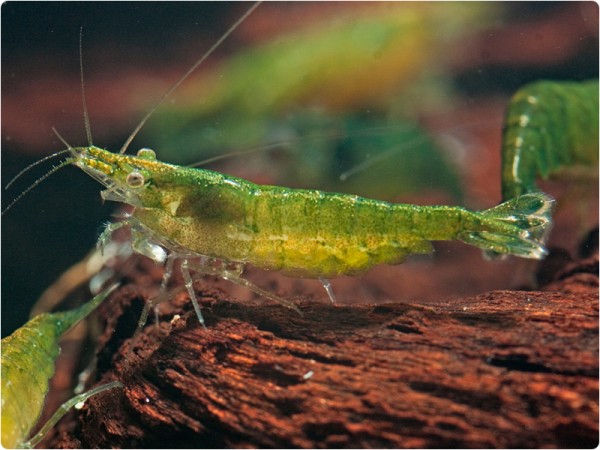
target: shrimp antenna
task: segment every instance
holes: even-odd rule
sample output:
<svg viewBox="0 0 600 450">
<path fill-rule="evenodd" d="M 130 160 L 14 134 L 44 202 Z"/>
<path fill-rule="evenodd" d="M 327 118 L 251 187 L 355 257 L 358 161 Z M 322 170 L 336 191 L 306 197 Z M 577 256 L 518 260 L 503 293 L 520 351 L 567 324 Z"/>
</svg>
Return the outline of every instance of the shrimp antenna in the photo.
<svg viewBox="0 0 600 450">
<path fill-rule="evenodd" d="M 73 148 L 60 134 L 56 129 L 57 128 L 52 127 L 52 129 L 54 133 L 58 138 L 67 148 L 66 152 L 67 151 L 72 151 L 73 149 Z"/>
<path fill-rule="evenodd" d="M 9 209 L 34 188 L 51 175 L 60 169 L 76 161 L 76 158 L 68 158 L 57 166 L 55 166 L 26 189 L 18 196 L 4 209 L 0 215 L 4 215 Z M 6 187 L 7 188 L 18 178 L 24 173 L 40 163 L 54 157 L 67 152 L 72 152 L 73 148 L 66 141 L 58 132 L 54 127 L 52 129 L 55 134 L 67 148 L 51 155 L 45 157 L 33 163 L 24 169 L 11 180 Z"/>
<path fill-rule="evenodd" d="M 225 159 L 256 153 L 287 145 L 304 142 L 307 140 L 315 140 L 319 142 L 326 142 L 331 140 L 349 137 L 357 137 L 375 136 L 383 134 L 391 130 L 404 129 L 405 125 L 394 125 L 388 126 L 373 127 L 366 131 L 354 132 L 338 131 L 334 131 L 327 133 L 318 133 L 306 136 L 293 137 L 289 139 L 281 140 L 243 150 L 229 152 L 204 159 L 185 166 L 187 167 L 198 167 Z"/>
<path fill-rule="evenodd" d="M 121 155 L 125 152 L 132 141 L 147 121 L 163 102 L 167 99 L 169 95 L 181 85 L 188 77 L 192 73 L 203 63 L 242 22 L 260 5 L 261 1 L 258 1 L 236 22 L 224 33 L 221 37 L 183 76 L 170 88 L 166 92 L 157 103 L 147 114 L 136 127 L 132 133 L 125 142 L 119 152 Z"/>
<path fill-rule="evenodd" d="M 80 27 L 79 42 L 79 52 L 80 72 L 81 90 L 83 107 L 83 111 L 86 134 L 88 145 L 93 146 L 91 128 L 88 112 L 86 98 L 85 94 L 84 79 L 83 60 L 82 41 L 83 31 L 83 27 Z M 54 130 L 57 135 L 60 139 L 64 141 L 56 131 Z M 69 148 L 71 147 L 67 145 Z"/>
<path fill-rule="evenodd" d="M 19 178 L 25 173 L 29 171 L 29 170 L 43 162 L 62 154 L 69 152 L 71 150 L 65 149 L 52 154 L 42 158 L 36 161 L 25 168 L 12 178 L 4 188 L 7 189 Z"/>
<path fill-rule="evenodd" d="M 399 145 L 394 146 L 356 165 L 355 166 L 339 175 L 340 182 L 348 179 L 349 177 L 361 172 L 374 165 L 392 156 L 400 151 L 409 149 L 424 142 L 427 138 L 424 136 L 418 136 L 407 141 Z"/>
<path fill-rule="evenodd" d="M 306 138 L 298 138 L 279 142 L 276 142 L 255 147 L 244 150 L 236 151 L 229 152 L 225 154 L 218 155 L 187 165 L 187 167 L 200 167 L 218 161 L 234 157 L 242 156 L 256 152 L 267 151 L 274 148 L 279 147 L 283 145 L 292 143 L 299 142 Z"/>
<path fill-rule="evenodd" d="M 51 170 L 38 179 L 18 196 L 2 211 L 1 215 L 3 215 L 16 203 L 24 196 L 43 181 L 56 172 L 60 169 L 72 163 L 77 159 L 74 158 L 69 158 L 60 164 L 58 166 L 54 166 Z"/>
</svg>

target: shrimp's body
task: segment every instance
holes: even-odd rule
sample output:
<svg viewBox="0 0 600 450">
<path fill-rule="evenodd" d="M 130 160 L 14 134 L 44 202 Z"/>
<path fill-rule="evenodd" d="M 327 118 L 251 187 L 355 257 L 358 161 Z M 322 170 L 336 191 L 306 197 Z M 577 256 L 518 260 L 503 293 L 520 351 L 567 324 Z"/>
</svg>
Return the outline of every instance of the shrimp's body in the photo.
<svg viewBox="0 0 600 450">
<path fill-rule="evenodd" d="M 120 201 L 132 205 L 135 209 L 123 223 L 131 225 L 133 248 L 159 262 L 165 262 L 168 253 L 184 260 L 200 257 L 236 265 L 236 274 L 225 269 L 220 273 L 226 278 L 237 282 L 245 263 L 261 268 L 280 271 L 288 275 L 313 278 L 326 278 L 341 275 L 357 275 L 381 263 L 400 264 L 409 254 L 431 252 L 431 240 L 459 240 L 493 252 L 537 259 L 545 256 L 544 237 L 549 226 L 553 200 L 544 194 L 538 193 L 520 197 L 486 211 L 472 212 L 460 207 L 403 205 L 368 199 L 352 195 L 257 185 L 242 179 L 207 170 L 181 167 L 158 161 L 152 150 L 142 150 L 135 156 L 115 154 L 97 147 L 73 148 L 74 164 L 108 187 L 102 194 L 103 199 Z M 106 239 L 119 224 L 110 226 L 101 239 Z M 288 301 L 269 294 L 274 299 L 291 306 Z"/>
</svg>

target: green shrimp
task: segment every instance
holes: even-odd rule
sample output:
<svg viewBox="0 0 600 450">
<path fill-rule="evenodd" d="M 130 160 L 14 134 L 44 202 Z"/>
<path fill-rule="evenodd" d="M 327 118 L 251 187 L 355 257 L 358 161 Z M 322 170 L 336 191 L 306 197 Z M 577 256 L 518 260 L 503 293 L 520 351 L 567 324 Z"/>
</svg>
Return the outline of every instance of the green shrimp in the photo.
<svg viewBox="0 0 600 450">
<path fill-rule="evenodd" d="M 420 206 L 390 203 L 352 195 L 254 184 L 248 181 L 208 170 L 182 167 L 158 161 L 153 150 L 141 149 L 136 156 L 115 154 L 94 146 L 70 148 L 72 156 L 68 160 L 107 187 L 101 194 L 103 199 L 127 203 L 135 208 L 124 221 L 110 224 L 100 238 L 99 245 L 106 243 L 114 229 L 130 225 L 134 250 L 160 263 L 168 262 L 165 276 L 170 276 L 175 258 L 181 260 L 184 278 L 200 322 L 204 323 L 191 286 L 190 268 L 203 273 L 212 273 L 246 286 L 289 307 L 294 307 L 292 302 L 261 290 L 241 277 L 244 266 L 250 264 L 261 269 L 276 270 L 291 276 L 321 279 L 333 302 L 333 292 L 327 279 L 335 276 L 360 274 L 379 264 L 399 264 L 410 254 L 431 252 L 433 240 L 458 240 L 497 253 L 537 259 L 545 255 L 544 239 L 551 222 L 552 198 L 540 192 L 518 197 L 489 210 L 478 212 L 451 206 Z"/>
<path fill-rule="evenodd" d="M 598 173 L 599 119 L 599 87 L 598 80 L 590 80 L 585 82 L 566 82 L 540 81 L 524 86 L 512 97 L 506 116 L 503 134 L 502 163 L 502 197 L 505 201 L 523 194 L 539 191 L 536 182 L 537 178 L 547 179 L 556 176 L 562 176 L 567 172 L 575 172 L 575 176 L 580 177 L 593 172 L 596 178 Z"/>
<path fill-rule="evenodd" d="M 1 370 L 1 442 L 5 448 L 32 448 L 39 443 L 50 428 L 73 406 L 104 390 L 122 386 L 121 382 L 111 382 L 74 397 L 62 405 L 38 433 L 29 440 L 27 438 L 38 420 L 43 408 L 45 396 L 49 388 L 49 380 L 54 372 L 54 363 L 60 352 L 59 340 L 65 333 L 94 310 L 117 286 L 113 286 L 99 294 L 86 304 L 74 310 L 57 313 L 46 313 L 38 315 L 8 337 L 2 339 Z"/>
</svg>

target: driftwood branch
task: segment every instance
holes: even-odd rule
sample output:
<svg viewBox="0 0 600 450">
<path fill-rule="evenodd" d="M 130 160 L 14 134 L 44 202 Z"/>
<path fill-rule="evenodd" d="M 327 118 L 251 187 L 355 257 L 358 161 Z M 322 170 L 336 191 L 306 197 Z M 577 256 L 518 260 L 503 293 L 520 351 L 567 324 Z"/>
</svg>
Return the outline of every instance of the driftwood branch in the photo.
<svg viewBox="0 0 600 450">
<path fill-rule="evenodd" d="M 92 385 L 118 379 L 127 387 L 91 398 L 81 411 L 73 412 L 47 445 L 66 447 L 371 447 L 592 447 L 598 444 L 598 261 L 597 256 L 566 268 L 545 291 L 496 291 L 478 296 L 432 304 L 395 304 L 344 306 L 301 302 L 302 316 L 277 305 L 238 303 L 228 300 L 208 282 L 195 283 L 209 331 L 201 328 L 184 294 L 176 296 L 162 311 L 160 325 L 149 324 L 139 335 L 132 337 L 145 297 L 140 287 L 124 286 L 100 310 L 107 327 L 98 345 L 98 364 Z"/>
</svg>

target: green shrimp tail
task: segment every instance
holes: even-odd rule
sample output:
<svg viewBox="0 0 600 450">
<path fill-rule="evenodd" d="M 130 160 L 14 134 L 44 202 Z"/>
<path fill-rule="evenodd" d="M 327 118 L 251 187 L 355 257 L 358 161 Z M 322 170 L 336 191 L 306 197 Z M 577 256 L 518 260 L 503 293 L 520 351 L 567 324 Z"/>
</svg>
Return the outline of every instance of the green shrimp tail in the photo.
<svg viewBox="0 0 600 450">
<path fill-rule="evenodd" d="M 545 245 L 552 223 L 551 219 L 554 203 L 554 198 L 542 192 L 535 192 L 516 197 L 495 207 L 479 213 L 481 221 L 479 230 L 461 233 L 459 237 L 462 241 L 480 248 L 484 250 L 487 257 L 494 258 L 508 254 L 530 259 L 542 259 L 548 252 Z"/>
<path fill-rule="evenodd" d="M 81 307 L 65 312 L 41 314 L 32 319 L 12 334 L 1 341 L 2 353 L 0 359 L 1 371 L 1 443 L 6 448 L 13 448 L 25 440 L 36 423 L 44 405 L 44 399 L 49 387 L 49 380 L 54 373 L 54 362 L 60 352 L 59 341 L 62 335 L 93 311 L 117 286 L 112 286 Z"/>
</svg>

